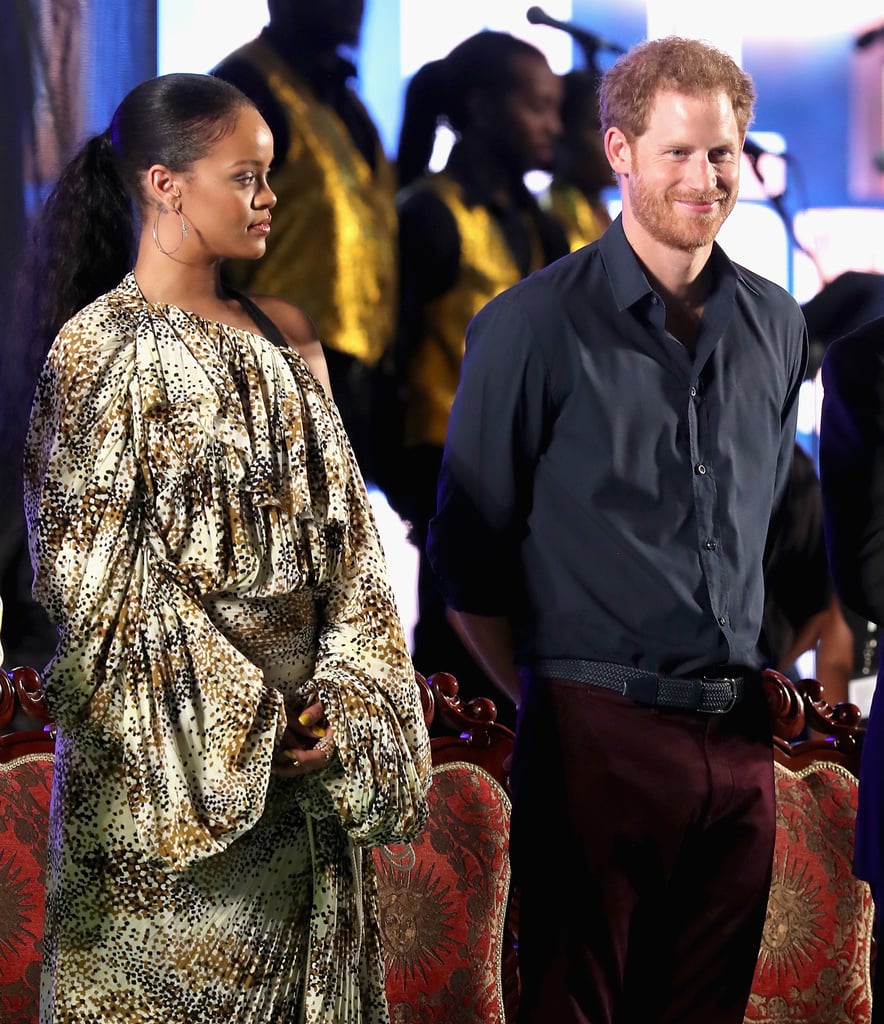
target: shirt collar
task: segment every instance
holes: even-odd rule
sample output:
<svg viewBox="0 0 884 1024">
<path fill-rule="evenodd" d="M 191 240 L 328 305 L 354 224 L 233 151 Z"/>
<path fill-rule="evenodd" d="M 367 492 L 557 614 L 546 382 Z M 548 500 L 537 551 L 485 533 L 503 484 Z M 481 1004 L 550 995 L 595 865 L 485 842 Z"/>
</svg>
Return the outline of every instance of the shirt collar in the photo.
<svg viewBox="0 0 884 1024">
<path fill-rule="evenodd" d="M 626 238 L 621 213 L 599 239 L 599 246 L 605 268 L 618 309 L 622 311 L 634 305 L 644 298 L 654 294 L 637 256 Z M 722 248 L 715 242 L 709 259 L 713 269 L 713 295 L 724 299 L 733 298 L 738 280 L 745 281 L 740 268 L 729 259 Z"/>
</svg>

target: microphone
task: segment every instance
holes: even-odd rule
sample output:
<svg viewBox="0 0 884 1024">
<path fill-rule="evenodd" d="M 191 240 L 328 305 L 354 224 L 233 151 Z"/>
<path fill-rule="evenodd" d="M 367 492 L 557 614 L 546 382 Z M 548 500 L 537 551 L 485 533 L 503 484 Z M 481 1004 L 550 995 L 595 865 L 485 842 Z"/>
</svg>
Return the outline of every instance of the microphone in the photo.
<svg viewBox="0 0 884 1024">
<path fill-rule="evenodd" d="M 747 136 L 743 145 L 743 151 L 749 158 L 754 165 L 762 155 L 773 155 L 785 160 L 785 153 L 774 153 L 770 150 L 764 148 Z"/>
<path fill-rule="evenodd" d="M 775 168 L 770 176 L 772 180 L 768 182 L 767 177 L 759 163 L 761 157 L 766 156 L 774 157 L 788 164 L 791 158 L 787 151 L 777 152 L 763 147 L 758 143 L 746 136 L 743 147 L 743 153 L 748 157 L 753 173 L 760 183 L 766 196 L 786 223 L 790 223 L 788 216 L 782 207 L 782 197 L 786 190 L 785 174 L 777 173 Z M 802 248 L 800 244 L 796 242 L 797 248 Z M 773 169 L 768 167 L 768 171 Z M 779 192 L 774 191 L 779 188 Z"/>
<path fill-rule="evenodd" d="M 879 26 L 866 31 L 860 34 L 855 40 L 854 44 L 856 49 L 865 49 L 878 41 L 879 39 L 884 38 L 884 25 Z"/>
<path fill-rule="evenodd" d="M 540 24 L 559 29 L 569 34 L 584 50 L 585 54 L 590 55 L 598 51 L 606 51 L 618 54 L 623 54 L 627 51 L 617 44 L 581 27 L 553 18 L 538 6 L 531 6 L 526 13 L 527 20 L 532 24 Z"/>
</svg>

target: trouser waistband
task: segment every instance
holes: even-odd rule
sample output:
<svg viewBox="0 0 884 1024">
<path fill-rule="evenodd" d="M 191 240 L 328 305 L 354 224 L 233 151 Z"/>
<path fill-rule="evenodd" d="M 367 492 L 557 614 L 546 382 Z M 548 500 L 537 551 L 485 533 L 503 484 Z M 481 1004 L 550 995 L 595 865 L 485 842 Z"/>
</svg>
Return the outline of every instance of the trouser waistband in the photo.
<svg viewBox="0 0 884 1024">
<path fill-rule="evenodd" d="M 575 659 L 539 659 L 533 669 L 539 676 L 571 680 L 616 691 L 640 704 L 717 714 L 726 713 L 742 700 L 745 687 L 744 676 L 718 676 L 672 677 L 616 663 Z"/>
</svg>

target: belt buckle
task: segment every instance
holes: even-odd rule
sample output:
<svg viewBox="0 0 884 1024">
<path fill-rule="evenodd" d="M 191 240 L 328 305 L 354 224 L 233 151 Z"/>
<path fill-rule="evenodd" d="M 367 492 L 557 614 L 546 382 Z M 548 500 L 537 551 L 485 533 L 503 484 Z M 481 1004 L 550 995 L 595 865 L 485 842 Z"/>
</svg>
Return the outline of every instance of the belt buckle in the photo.
<svg viewBox="0 0 884 1024">
<path fill-rule="evenodd" d="M 736 705 L 738 700 L 737 693 L 737 684 L 739 681 L 738 677 L 714 677 L 702 676 L 703 682 L 718 683 L 726 683 L 730 686 L 731 695 L 729 704 L 723 708 L 707 710 L 704 713 L 717 715 L 729 713 Z"/>
<path fill-rule="evenodd" d="M 654 673 L 648 672 L 628 679 L 623 683 L 622 694 L 637 703 L 648 706 L 653 706 L 657 705 L 658 689 L 658 678 Z"/>
</svg>

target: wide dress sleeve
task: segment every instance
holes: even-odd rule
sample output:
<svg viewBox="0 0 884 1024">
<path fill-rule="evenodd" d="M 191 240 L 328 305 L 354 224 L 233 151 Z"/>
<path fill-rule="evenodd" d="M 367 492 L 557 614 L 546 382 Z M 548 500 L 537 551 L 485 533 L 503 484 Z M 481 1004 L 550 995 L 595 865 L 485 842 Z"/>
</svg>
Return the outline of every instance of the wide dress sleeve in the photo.
<svg viewBox="0 0 884 1024">
<path fill-rule="evenodd" d="M 311 670 L 338 737 L 339 756 L 320 780 L 292 779 L 293 791 L 321 817 L 333 808 L 356 839 L 368 842 L 413 834 L 423 823 L 430 755 L 419 699 L 361 481 L 330 473 L 329 466 L 342 465 L 336 417 L 320 407 L 322 391 L 301 360 L 252 335 L 230 337 L 175 310 L 115 309 L 99 301 L 66 325 L 52 348 L 37 390 L 26 453 L 26 494 L 35 594 L 59 626 L 59 646 L 47 673 L 47 699 L 66 742 L 81 742 L 121 777 L 139 844 L 175 869 L 223 850 L 255 824 L 265 807 L 273 749 L 285 727 L 287 694 L 308 684 Z M 308 609 L 296 626 L 313 637 L 314 658 L 270 686 L 246 637 L 228 637 L 206 610 L 219 595 L 257 607 L 292 604 Z M 368 707 L 370 722 L 346 724 Z"/>
</svg>

